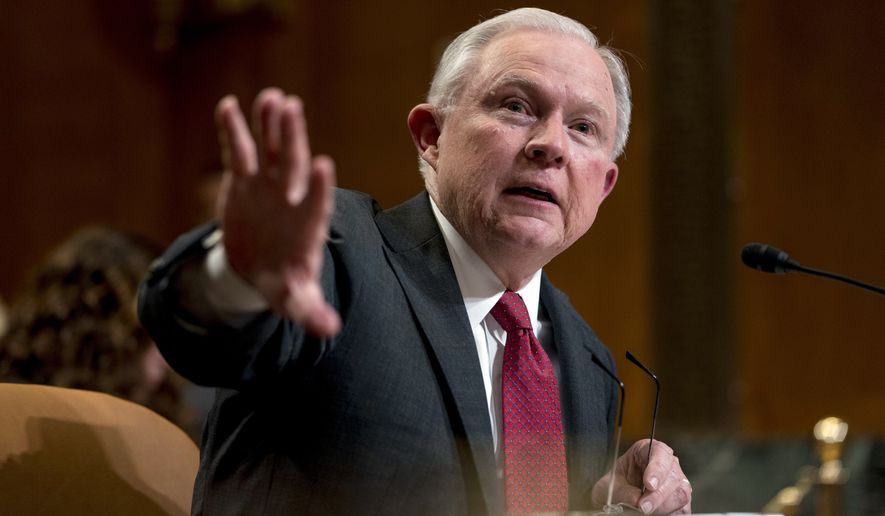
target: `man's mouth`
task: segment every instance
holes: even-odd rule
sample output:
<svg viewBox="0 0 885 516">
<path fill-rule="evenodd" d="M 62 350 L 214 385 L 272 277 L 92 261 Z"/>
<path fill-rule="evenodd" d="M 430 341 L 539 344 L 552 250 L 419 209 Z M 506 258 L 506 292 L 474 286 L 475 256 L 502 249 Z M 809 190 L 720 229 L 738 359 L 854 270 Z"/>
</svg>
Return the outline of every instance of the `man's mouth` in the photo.
<svg viewBox="0 0 885 516">
<path fill-rule="evenodd" d="M 545 191 L 530 187 L 517 187 L 515 188 L 510 188 L 505 190 L 505 193 L 524 196 L 534 199 L 556 204 L 556 202 L 552 195 Z"/>
</svg>

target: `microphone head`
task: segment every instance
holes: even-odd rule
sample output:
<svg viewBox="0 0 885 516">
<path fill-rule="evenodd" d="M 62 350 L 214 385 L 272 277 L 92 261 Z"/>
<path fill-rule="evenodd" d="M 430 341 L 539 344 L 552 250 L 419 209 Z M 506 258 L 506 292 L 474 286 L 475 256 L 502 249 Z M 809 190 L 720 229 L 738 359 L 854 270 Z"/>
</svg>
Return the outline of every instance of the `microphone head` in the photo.
<svg viewBox="0 0 885 516">
<path fill-rule="evenodd" d="M 782 274 L 789 271 L 798 269 L 799 264 L 790 258 L 786 252 L 766 244 L 752 243 L 745 246 L 741 253 L 741 257 L 744 264 L 749 267 L 764 272 Z"/>
</svg>

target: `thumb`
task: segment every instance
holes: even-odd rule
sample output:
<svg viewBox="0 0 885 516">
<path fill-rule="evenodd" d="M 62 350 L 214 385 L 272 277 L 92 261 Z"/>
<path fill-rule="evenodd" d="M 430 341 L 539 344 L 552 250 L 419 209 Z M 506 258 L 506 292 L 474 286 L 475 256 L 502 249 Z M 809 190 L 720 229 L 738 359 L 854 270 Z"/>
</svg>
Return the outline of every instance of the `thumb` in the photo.
<svg viewBox="0 0 885 516">
<path fill-rule="evenodd" d="M 319 337 L 332 337 L 340 331 L 341 323 L 340 317 L 334 308 L 326 302 L 324 295 L 317 280 L 301 283 L 295 288 L 290 289 L 290 295 L 285 299 L 283 309 L 284 315 L 304 327 L 309 334 Z"/>
</svg>

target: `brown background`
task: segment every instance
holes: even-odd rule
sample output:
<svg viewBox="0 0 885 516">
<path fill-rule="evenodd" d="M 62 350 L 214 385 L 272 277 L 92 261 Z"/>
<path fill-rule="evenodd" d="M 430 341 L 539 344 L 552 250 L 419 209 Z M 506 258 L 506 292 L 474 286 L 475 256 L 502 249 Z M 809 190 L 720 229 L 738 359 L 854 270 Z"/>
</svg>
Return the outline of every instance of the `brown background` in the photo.
<svg viewBox="0 0 885 516">
<path fill-rule="evenodd" d="M 639 437 L 647 428 L 653 392 L 648 381 L 622 358 L 628 348 L 659 372 L 664 391 L 661 413 L 663 431 L 714 431 L 751 437 L 805 436 L 815 419 L 832 413 L 846 417 L 856 431 L 885 434 L 885 298 L 811 277 L 763 275 L 741 267 L 738 256 L 744 242 L 766 241 L 784 248 L 804 264 L 837 271 L 885 286 L 885 164 L 882 49 L 885 42 L 885 3 L 875 0 L 835 2 L 744 1 L 672 2 L 562 0 L 542 4 L 593 26 L 600 37 L 625 50 L 634 88 L 635 120 L 618 186 L 589 234 L 547 269 L 614 352 L 629 394 L 625 434 Z M 89 223 L 109 224 L 145 234 L 164 243 L 206 217 L 198 189 L 218 167 L 212 109 L 223 93 L 234 92 L 246 104 L 264 85 L 277 85 L 305 97 L 313 149 L 336 157 L 339 185 L 370 192 L 386 207 L 405 200 L 422 187 L 404 120 L 409 109 L 423 98 L 438 53 L 454 34 L 499 9 L 526 5 L 520 2 L 462 1 L 441 2 L 369 1 L 141 0 L 6 2 L 0 17 L 2 128 L 0 295 L 9 302 L 30 267 L 74 229 Z"/>
</svg>

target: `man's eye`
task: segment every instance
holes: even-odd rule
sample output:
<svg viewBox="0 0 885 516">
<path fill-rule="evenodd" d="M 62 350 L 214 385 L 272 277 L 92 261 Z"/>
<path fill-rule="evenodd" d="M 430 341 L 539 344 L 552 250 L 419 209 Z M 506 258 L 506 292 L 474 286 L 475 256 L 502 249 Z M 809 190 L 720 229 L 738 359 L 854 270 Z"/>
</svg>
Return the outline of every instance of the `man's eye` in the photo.
<svg viewBox="0 0 885 516">
<path fill-rule="evenodd" d="M 521 113 L 525 112 L 525 108 L 523 104 L 519 102 L 514 101 L 510 101 L 505 104 L 506 109 L 512 112 Z"/>
<path fill-rule="evenodd" d="M 591 134 L 593 131 L 593 126 L 588 123 L 582 122 L 574 125 L 573 128 L 579 132 L 586 134 Z"/>
</svg>

